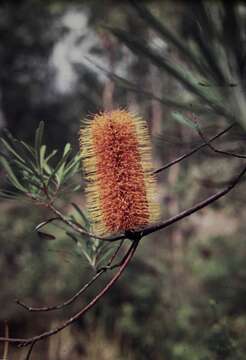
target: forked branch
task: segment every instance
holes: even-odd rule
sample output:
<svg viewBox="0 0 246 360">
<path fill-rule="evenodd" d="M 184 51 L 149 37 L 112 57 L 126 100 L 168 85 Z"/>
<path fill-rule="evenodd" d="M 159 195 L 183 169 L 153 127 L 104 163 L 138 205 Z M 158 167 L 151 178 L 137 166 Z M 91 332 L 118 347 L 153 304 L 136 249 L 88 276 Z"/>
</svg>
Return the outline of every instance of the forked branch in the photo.
<svg viewBox="0 0 246 360">
<path fill-rule="evenodd" d="M 153 174 L 157 174 L 176 164 L 189 157 L 203 148 L 210 145 L 210 143 L 217 139 L 226 133 L 230 130 L 235 126 L 235 124 L 231 124 L 223 130 L 214 136 L 207 140 L 203 139 L 204 142 L 200 145 L 196 147 L 190 151 L 175 159 L 171 161 L 165 165 L 158 169 L 153 172 Z"/>
<path fill-rule="evenodd" d="M 132 244 L 127 253 L 121 266 L 117 272 L 114 276 L 100 292 L 95 296 L 93 300 L 72 317 L 65 322 L 60 326 L 55 329 L 48 331 L 36 336 L 29 338 L 24 339 L 22 338 L 14 338 L 0 337 L 0 341 L 21 344 L 22 346 L 26 346 L 34 342 L 39 341 L 43 339 L 51 336 L 57 333 L 65 328 L 74 322 L 82 316 L 98 302 L 108 291 L 118 279 L 132 258 L 138 245 L 140 240 L 134 240 Z M 160 230 L 165 228 L 196 212 L 221 198 L 231 191 L 240 181 L 246 172 L 246 165 L 243 169 L 226 188 L 214 194 L 196 205 L 161 223 L 147 228 L 140 232 L 142 237 Z M 136 236 L 138 233 L 136 231 Z"/>
<path fill-rule="evenodd" d="M 31 312 L 44 312 L 56 310 L 59 310 L 71 304 L 72 303 L 80 296 L 104 273 L 108 270 L 110 270 L 120 266 L 122 264 L 121 263 L 112 266 L 113 259 L 114 260 L 123 244 L 124 240 L 123 239 L 113 254 L 108 263 L 106 266 L 98 270 L 98 271 L 84 286 L 71 297 L 63 303 L 54 305 L 52 306 L 32 307 L 19 300 L 16 300 L 16 303 L 21 306 L 27 310 Z"/>
<path fill-rule="evenodd" d="M 218 149 L 207 140 L 205 136 L 199 126 L 197 126 L 197 131 L 199 135 L 206 145 L 213 151 L 217 153 L 224 155 L 241 159 L 246 159 L 246 155 L 234 153 L 234 152 L 223 150 Z"/>
<path fill-rule="evenodd" d="M 89 303 L 73 316 L 66 321 L 61 325 L 56 328 L 51 330 L 29 338 L 10 338 L 0 337 L 0 342 L 7 342 L 19 344 L 21 346 L 27 346 L 33 343 L 49 337 L 56 334 L 76 321 L 81 317 L 89 310 L 106 294 L 119 278 L 128 265 L 132 258 L 137 248 L 139 241 L 134 241 L 131 245 L 127 253 L 121 266 L 114 276 L 98 294 Z"/>
<path fill-rule="evenodd" d="M 186 217 L 187 217 L 203 208 L 216 201 L 227 194 L 228 193 L 238 184 L 245 174 L 246 172 L 246 165 L 241 172 L 236 176 L 226 188 L 214 194 L 190 208 L 170 218 L 165 221 L 153 226 L 151 226 L 145 229 L 140 233 L 142 233 L 142 237 L 148 235 L 157 231 L 165 228 L 181 220 Z"/>
</svg>

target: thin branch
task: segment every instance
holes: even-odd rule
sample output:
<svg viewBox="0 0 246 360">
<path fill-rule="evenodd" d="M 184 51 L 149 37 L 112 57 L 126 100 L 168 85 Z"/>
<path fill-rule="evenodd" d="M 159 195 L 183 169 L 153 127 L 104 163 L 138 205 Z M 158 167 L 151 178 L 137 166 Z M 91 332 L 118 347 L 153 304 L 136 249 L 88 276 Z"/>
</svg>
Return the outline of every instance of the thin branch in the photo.
<svg viewBox="0 0 246 360">
<path fill-rule="evenodd" d="M 111 288 L 116 282 L 119 278 L 128 265 L 132 258 L 137 248 L 139 241 L 134 241 L 136 242 L 132 242 L 131 246 L 128 251 L 123 263 L 119 269 L 113 277 L 105 286 L 89 303 L 73 316 L 63 323 L 63 324 L 56 328 L 51 330 L 29 338 L 12 338 L 0 337 L 0 341 L 14 343 L 19 344 L 19 346 L 27 346 L 32 343 L 36 342 L 49 337 L 59 332 L 70 325 L 76 321 L 95 305 Z"/>
<path fill-rule="evenodd" d="M 103 270 L 112 270 L 121 266 L 125 260 L 125 259 L 128 255 L 128 252 L 127 252 L 121 261 L 113 265 L 112 266 L 112 261 L 110 261 L 107 265 L 103 267 L 98 270 L 99 272 Z M 114 259 L 117 253 L 120 249 L 123 244 L 124 240 L 122 240 L 115 253 L 113 256 Z M 139 238 L 138 240 L 139 242 L 141 238 Z"/>
<path fill-rule="evenodd" d="M 120 250 L 124 243 L 125 239 L 122 239 L 120 243 L 117 247 L 115 252 L 114 252 L 107 265 L 107 266 L 111 266 L 114 260 L 118 254 Z M 98 272 L 100 270 L 99 268 Z"/>
<path fill-rule="evenodd" d="M 82 228 L 79 224 L 75 223 L 70 220 L 65 216 L 55 207 L 53 203 L 50 202 L 47 207 L 58 217 L 65 223 L 75 230 L 77 232 L 83 235 L 86 235 L 100 240 L 112 242 L 124 239 L 126 236 L 122 234 L 114 237 L 101 237 L 89 232 L 88 232 Z M 171 161 L 162 167 L 154 171 L 153 174 L 157 174 L 166 169 L 172 166 L 189 157 L 198 151 L 205 147 L 210 143 L 218 138 L 223 135 L 230 130 L 235 126 L 235 124 L 231 124 L 226 128 L 225 129 L 214 136 L 207 141 L 185 154 Z"/>
<path fill-rule="evenodd" d="M 217 187 L 218 188 L 224 187 L 229 185 L 230 184 L 232 180 L 231 178 L 226 180 L 220 181 L 214 181 L 209 178 L 198 178 L 197 176 L 196 180 L 203 186 L 207 188 L 213 188 L 213 189 Z M 245 177 L 238 182 L 240 183 L 246 180 Z"/>
<path fill-rule="evenodd" d="M 83 235 L 89 236 L 100 240 L 112 242 L 124 239 L 126 238 L 126 236 L 122 234 L 114 237 L 104 237 L 98 236 L 94 234 L 83 229 L 79 224 L 75 223 L 69 219 L 64 215 L 51 203 L 50 202 L 47 206 L 52 212 L 56 214 L 59 218 L 60 219 L 74 230 L 79 233 Z"/>
<path fill-rule="evenodd" d="M 226 128 L 225 129 L 209 139 L 205 142 L 187 153 L 171 161 L 157 170 L 153 171 L 153 174 L 157 174 L 166 169 L 172 166 L 189 157 L 198 151 L 207 146 L 213 141 L 220 137 L 230 130 L 231 130 L 234 125 L 235 127 L 235 124 L 232 124 Z"/>
<path fill-rule="evenodd" d="M 64 215 L 54 206 L 53 202 L 48 193 L 46 189 L 43 189 L 50 203 L 44 204 L 62 221 L 69 226 L 75 231 L 83 235 L 89 236 L 103 241 L 107 241 L 112 242 L 127 238 L 125 234 L 118 235 L 113 237 L 106 237 L 98 236 L 92 233 L 87 231 L 79 224 L 74 222 L 69 219 Z M 201 149 L 205 147 L 210 143 L 218 138 L 230 130 L 236 124 L 231 124 L 225 129 L 214 136 L 207 141 L 185 154 L 173 160 L 162 167 L 154 171 L 153 174 L 157 174 L 166 169 L 176 164 L 192 155 Z"/>
<path fill-rule="evenodd" d="M 62 309 L 63 308 L 69 305 L 73 302 L 83 293 L 106 271 L 107 270 L 102 269 L 102 270 L 94 275 L 84 286 L 71 297 L 67 300 L 64 302 L 60 304 L 50 306 L 36 307 L 32 307 L 19 300 L 16 300 L 16 303 L 22 307 L 30 312 L 44 312 Z"/>
<path fill-rule="evenodd" d="M 31 354 L 35 344 L 35 342 L 34 340 L 31 344 L 29 349 L 25 358 L 25 360 L 29 360 L 31 358 Z"/>
<path fill-rule="evenodd" d="M 98 270 L 96 274 L 78 291 L 71 297 L 63 303 L 51 306 L 36 307 L 32 307 L 19 300 L 16 300 L 16 303 L 22 307 L 30 312 L 44 312 L 62 309 L 63 308 L 71 304 L 95 282 L 103 273 L 116 267 L 116 264 L 112 267 L 111 265 L 113 261 L 117 255 L 122 245 L 123 245 L 124 239 L 123 239 L 117 247 L 116 251 L 114 252 L 107 265 L 107 266 L 104 267 Z M 117 264 L 119 268 L 120 265 Z"/>
<path fill-rule="evenodd" d="M 77 320 L 96 304 L 109 290 L 118 279 L 122 273 L 125 269 L 132 258 L 139 243 L 140 237 L 139 239 L 132 242 L 132 244 L 125 258 L 123 263 L 117 272 L 114 276 L 100 292 L 94 297 L 92 301 L 88 304 L 72 317 L 65 322 L 60 326 L 55 329 L 48 331 L 33 337 L 24 339 L 22 338 L 14 338 L 0 337 L 0 341 L 5 342 L 17 343 L 23 346 L 26 346 L 30 344 L 35 341 L 35 342 L 51 336 L 57 333 L 65 328 Z M 153 226 L 148 227 L 140 232 L 135 232 L 136 238 L 139 233 L 142 237 L 152 233 L 165 228 L 196 212 L 221 198 L 231 191 L 239 182 L 246 173 L 246 165 L 243 170 L 239 174 L 231 183 L 230 185 L 223 190 L 218 192 L 201 202 L 196 205 L 161 223 Z"/>
<path fill-rule="evenodd" d="M 8 342 L 5 342 L 4 345 L 3 356 L 3 360 L 7 360 L 8 358 L 8 354 L 9 346 Z M 5 321 L 5 337 L 9 337 L 9 327 L 7 321 Z"/>
<path fill-rule="evenodd" d="M 145 236 L 157 231 L 165 228 L 196 212 L 214 202 L 228 193 L 239 183 L 245 174 L 246 172 L 246 167 L 244 167 L 244 168 L 234 180 L 232 180 L 230 184 L 224 189 L 212 195 L 203 201 L 184 211 L 175 216 L 174 216 L 167 220 L 161 223 L 147 228 L 142 231 L 142 236 Z"/>
<path fill-rule="evenodd" d="M 213 151 L 217 153 L 219 153 L 225 155 L 242 159 L 246 159 L 246 155 L 238 154 L 231 152 L 223 150 L 220 150 L 216 148 L 212 145 L 209 142 L 206 138 L 199 126 L 197 124 L 197 131 L 199 135 L 206 145 Z"/>
</svg>

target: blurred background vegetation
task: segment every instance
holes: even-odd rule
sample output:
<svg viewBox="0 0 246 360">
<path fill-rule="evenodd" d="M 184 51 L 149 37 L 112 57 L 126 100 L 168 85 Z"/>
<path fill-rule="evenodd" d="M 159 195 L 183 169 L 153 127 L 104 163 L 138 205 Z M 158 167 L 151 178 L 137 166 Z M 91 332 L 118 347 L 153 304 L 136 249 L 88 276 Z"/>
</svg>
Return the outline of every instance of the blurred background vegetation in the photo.
<svg viewBox="0 0 246 360">
<path fill-rule="evenodd" d="M 100 111 L 124 106 L 147 119 L 153 142 L 156 169 L 203 142 L 197 131 L 197 123 L 207 139 L 234 121 L 236 126 L 215 143 L 217 148 L 244 154 L 246 135 L 245 68 L 246 5 L 240 2 L 116 1 L 50 1 L 24 0 L 18 2 L 2 1 L 0 7 L 0 129 L 8 128 L 14 136 L 32 144 L 37 126 L 42 119 L 45 123 L 44 139 L 48 149 L 62 151 L 66 143 L 70 141 L 75 155 L 78 150 L 78 133 L 81 119 Z M 122 278 L 105 298 L 89 313 L 77 323 L 54 337 L 38 344 L 34 351 L 33 359 L 148 360 L 195 360 L 246 359 L 246 260 L 245 233 L 246 229 L 245 184 L 241 184 L 225 198 L 164 231 L 143 239 L 134 260 Z M 52 227 L 56 240 L 41 239 L 32 229 L 49 216 L 47 211 L 23 200 L 0 199 L 0 271 L 1 275 L 0 306 L 0 328 L 3 335 L 6 319 L 11 336 L 28 336 L 56 326 L 92 297 L 105 280 L 101 281 L 68 309 L 47 314 L 31 314 L 15 305 L 14 298 L 20 298 L 34 305 L 53 304 L 61 302 L 73 294 L 94 273 L 78 250 L 75 243 L 60 228 Z M 159 174 L 159 196 L 163 211 L 163 219 L 176 214 L 221 188 L 239 171 L 244 160 L 214 152 L 207 147 L 191 157 Z M 64 212 L 72 211 L 72 201 L 84 208 L 82 175 L 78 173 L 73 181 L 82 184 L 82 189 L 59 197 L 59 206 Z M 11 191 L 11 186 L 7 183 L 5 170 L 0 168 L 1 187 Z M 20 359 L 23 353 L 11 346 L 9 358 Z"/>
</svg>

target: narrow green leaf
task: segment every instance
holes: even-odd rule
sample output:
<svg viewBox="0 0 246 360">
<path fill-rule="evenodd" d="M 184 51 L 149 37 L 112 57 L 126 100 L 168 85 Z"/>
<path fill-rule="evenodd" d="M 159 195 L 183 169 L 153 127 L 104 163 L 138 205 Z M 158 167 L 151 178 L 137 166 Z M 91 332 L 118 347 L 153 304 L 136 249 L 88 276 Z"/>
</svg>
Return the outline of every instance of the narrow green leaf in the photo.
<svg viewBox="0 0 246 360">
<path fill-rule="evenodd" d="M 63 156 L 64 156 L 71 151 L 71 144 L 69 143 L 67 143 L 64 148 Z"/>
<path fill-rule="evenodd" d="M 178 112 L 172 112 L 171 114 L 174 119 L 183 125 L 187 126 L 193 129 L 197 129 L 197 125 L 188 118 L 182 114 Z"/>
<path fill-rule="evenodd" d="M 33 147 L 23 141 L 20 141 L 20 143 L 25 149 L 33 158 L 34 160 L 35 158 L 35 151 Z"/>
<path fill-rule="evenodd" d="M 56 238 L 55 236 L 49 233 L 41 231 L 37 231 L 38 236 L 42 239 L 47 240 L 55 240 Z"/>
<path fill-rule="evenodd" d="M 83 221 L 85 227 L 88 231 L 90 228 L 90 221 L 89 221 L 87 216 L 86 215 L 76 203 L 71 203 L 71 204 L 76 211 L 79 215 Z"/>
<path fill-rule="evenodd" d="M 73 190 L 71 191 L 75 192 L 79 190 L 80 188 L 81 190 L 81 185 L 77 185 L 71 189 Z"/>
<path fill-rule="evenodd" d="M 68 231 L 68 232 L 65 233 L 75 242 L 77 251 L 79 251 L 80 255 L 82 253 L 88 262 L 91 266 L 93 265 L 92 262 L 93 262 L 92 259 L 89 254 L 86 250 L 81 243 L 74 234 Z"/>
<path fill-rule="evenodd" d="M 143 55 L 151 61 L 154 65 L 163 70 L 167 72 L 171 75 L 187 88 L 190 92 L 198 96 L 207 104 L 213 108 L 216 113 L 224 116 L 229 119 L 233 119 L 233 115 L 229 113 L 221 106 L 213 101 L 213 99 L 206 97 L 201 88 L 196 84 L 189 81 L 185 73 L 181 72 L 175 64 L 169 62 L 165 59 L 161 55 L 154 51 L 140 39 L 134 37 L 130 34 L 118 28 L 105 27 L 110 31 L 122 42 L 130 49 L 133 53 Z"/>
<path fill-rule="evenodd" d="M 47 162 L 57 154 L 57 149 L 53 150 L 46 158 L 46 162 Z"/>
<path fill-rule="evenodd" d="M 62 158 L 58 162 L 51 175 L 49 178 L 48 183 L 49 184 L 52 179 L 56 176 L 57 181 L 59 185 L 61 184 L 62 180 L 63 172 L 65 165 L 66 162 L 71 152 L 71 146 L 70 144 L 66 144 L 66 146 L 65 146 Z"/>
<path fill-rule="evenodd" d="M 40 169 L 43 174 L 44 167 L 45 157 L 46 149 L 46 145 L 41 145 L 40 150 L 40 155 L 39 153 L 40 161 Z"/>
<path fill-rule="evenodd" d="M 179 50 L 181 54 L 189 60 L 196 68 L 199 72 L 205 76 L 208 74 L 208 70 L 206 66 L 199 61 L 196 54 L 188 47 L 186 43 L 184 43 L 179 39 L 177 35 L 176 35 L 167 28 L 164 23 L 162 23 L 154 16 L 152 14 L 141 2 L 134 0 L 130 0 L 131 4 L 142 18 L 144 19 L 146 23 L 150 25 L 161 37 L 170 42 Z"/>
<path fill-rule="evenodd" d="M 5 139 L 2 138 L 0 139 L 5 148 L 17 159 L 22 162 L 25 163 L 25 161 L 15 150 Z"/>
<path fill-rule="evenodd" d="M 109 71 L 98 64 L 88 57 L 84 57 L 99 70 L 103 72 L 107 77 L 115 82 L 116 86 L 141 95 L 148 99 L 152 99 L 157 101 L 166 106 L 173 107 L 173 108 L 185 111 L 191 111 L 191 104 L 186 102 L 181 101 L 177 98 L 169 97 L 165 96 L 159 97 L 155 95 L 151 92 L 141 89 L 140 89 L 138 85 L 122 77 L 111 71 Z M 196 113 L 212 113 L 210 107 L 206 107 L 202 105 L 192 104 L 192 111 Z"/>
<path fill-rule="evenodd" d="M 17 193 L 5 190 L 0 190 L 0 198 L 12 200 L 17 198 L 18 196 L 18 194 Z"/>
<path fill-rule="evenodd" d="M 74 174 L 80 170 L 80 158 L 76 160 L 73 159 L 73 160 L 65 167 L 63 175 L 63 180 L 65 181 L 69 178 L 73 176 Z"/>
<path fill-rule="evenodd" d="M 14 187 L 15 187 L 19 190 L 25 192 L 27 192 L 27 188 L 26 190 L 24 187 L 19 181 L 13 171 L 9 163 L 4 157 L 0 157 L 0 161 L 6 172 L 10 181 Z"/>
<path fill-rule="evenodd" d="M 51 175 L 52 171 L 51 167 L 46 163 L 46 160 L 44 163 L 44 171 L 48 176 L 49 177 Z"/>
<path fill-rule="evenodd" d="M 40 150 L 42 143 L 43 134 L 44 130 L 44 123 L 45 122 L 41 121 L 36 131 L 35 138 L 35 146 L 36 162 L 38 167 L 41 168 L 40 163 Z"/>
<path fill-rule="evenodd" d="M 32 169 L 29 168 L 26 164 L 21 162 L 22 161 L 17 160 L 13 160 L 13 161 L 20 169 L 24 170 L 29 174 L 32 176 L 33 176 L 33 173 Z"/>
<path fill-rule="evenodd" d="M 115 247 L 113 246 L 111 246 L 106 249 L 104 249 L 104 250 L 100 256 L 100 257 L 97 261 L 97 267 L 102 266 L 105 264 L 106 265 L 109 258 L 112 254 Z"/>
</svg>

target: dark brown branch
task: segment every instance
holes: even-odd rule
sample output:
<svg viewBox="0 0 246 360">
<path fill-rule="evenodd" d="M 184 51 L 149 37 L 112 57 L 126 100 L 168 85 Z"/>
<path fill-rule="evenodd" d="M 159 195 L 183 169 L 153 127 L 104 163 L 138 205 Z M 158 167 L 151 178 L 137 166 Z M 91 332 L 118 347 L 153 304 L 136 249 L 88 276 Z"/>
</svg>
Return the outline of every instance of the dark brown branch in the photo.
<svg viewBox="0 0 246 360">
<path fill-rule="evenodd" d="M 211 144 L 209 142 L 206 138 L 202 131 L 201 130 L 199 126 L 197 126 L 197 131 L 199 135 L 201 138 L 210 149 L 215 152 L 218 153 L 225 155 L 242 159 L 246 159 L 246 155 L 238 154 L 228 151 L 224 150 L 220 150 L 216 148 Z"/>
<path fill-rule="evenodd" d="M 192 150 L 185 154 L 171 161 L 162 167 L 154 171 L 153 170 L 153 174 L 157 174 L 166 169 L 176 164 L 189 157 L 198 151 L 207 146 L 213 141 L 220 137 L 230 130 L 236 124 L 232 124 L 226 128 L 225 129 L 209 139 L 202 144 L 198 146 Z"/>
<path fill-rule="evenodd" d="M 224 189 L 212 195 L 203 201 L 192 207 L 180 213 L 161 223 L 147 228 L 142 231 L 142 236 L 145 236 L 157 231 L 165 228 L 169 226 L 203 208 L 214 202 L 228 193 L 237 185 L 245 174 L 246 172 L 246 167 L 244 167 L 244 169 L 240 172 L 238 176 L 232 180 L 230 184 Z"/>
<path fill-rule="evenodd" d="M 44 312 L 62 309 L 63 308 L 71 304 L 95 282 L 102 274 L 108 270 L 112 270 L 112 269 L 120 266 L 122 264 L 117 264 L 112 267 L 111 265 L 113 261 L 117 255 L 124 241 L 125 240 L 122 240 L 111 258 L 106 266 L 98 270 L 98 272 L 78 291 L 71 297 L 63 303 L 51 306 L 35 307 L 28 306 L 28 305 L 24 303 L 19 300 L 16 300 L 16 303 L 21 306 L 25 309 L 31 312 Z"/>
<path fill-rule="evenodd" d="M 8 342 L 5 342 L 4 344 L 3 355 L 3 359 L 7 359 L 8 358 L 8 354 L 9 346 Z M 5 333 L 5 337 L 9 337 L 9 327 L 7 321 L 5 321 L 4 327 L 5 327 L 4 331 Z"/>
<path fill-rule="evenodd" d="M 212 189 L 216 188 L 220 188 L 230 185 L 232 180 L 231 178 L 223 181 L 214 181 L 209 178 L 197 178 L 196 180 L 204 187 L 208 188 L 212 188 Z M 242 179 L 238 182 L 240 183 L 246 180 L 244 179 Z"/>
<path fill-rule="evenodd" d="M 96 274 L 78 291 L 71 297 L 67 300 L 64 302 L 60 304 L 50 306 L 36 307 L 32 307 L 26 304 L 19 300 L 16 300 L 16 303 L 21 306 L 25 309 L 31 312 L 43 312 L 61 309 L 69 305 L 73 302 L 83 293 L 106 271 L 107 270 L 102 269 L 101 271 Z"/>
<path fill-rule="evenodd" d="M 0 341 L 5 342 L 15 343 L 21 346 L 27 346 L 32 343 L 36 342 L 51 336 L 59 332 L 73 323 L 86 313 L 89 310 L 106 294 L 119 278 L 128 265 L 134 254 L 140 241 L 136 241 L 131 244 L 131 246 L 128 251 L 123 263 L 119 269 L 113 277 L 99 293 L 89 303 L 73 316 L 57 328 L 51 330 L 30 338 L 10 338 L 0 337 Z"/>
<path fill-rule="evenodd" d="M 62 330 L 77 320 L 96 304 L 108 291 L 118 279 L 132 258 L 139 243 L 140 239 L 132 242 L 132 244 L 125 258 L 123 263 L 120 268 L 114 276 L 100 292 L 95 296 L 93 300 L 72 317 L 65 322 L 60 326 L 55 329 L 48 331 L 36 336 L 29 338 L 25 339 L 21 338 L 14 338 L 0 337 L 0 341 L 5 342 L 17 343 L 23 346 L 27 346 L 33 342 L 39 341 L 55 334 Z M 209 197 L 207 199 L 169 219 L 161 223 L 147 228 L 141 231 L 141 237 L 145 236 L 152 233 L 165 228 L 196 212 L 221 198 L 231 191 L 239 182 L 246 173 L 246 166 L 234 180 L 224 190 L 220 191 Z M 137 234 L 139 232 L 134 232 Z"/>
<path fill-rule="evenodd" d="M 112 262 L 108 264 L 104 267 L 103 267 L 98 270 L 99 272 L 103 270 L 105 271 L 108 270 L 112 270 L 119 267 L 124 263 L 125 259 L 128 255 L 128 252 L 127 252 L 121 261 L 113 265 L 112 264 L 111 266 Z M 124 240 L 123 240 L 120 245 L 117 249 L 116 251 L 118 252 Z M 140 241 L 142 239 L 140 238 L 136 241 Z"/>
<path fill-rule="evenodd" d="M 29 349 L 25 358 L 25 360 L 29 360 L 31 358 L 31 354 L 35 344 L 35 342 L 34 340 L 31 344 Z"/>
<path fill-rule="evenodd" d="M 80 234 L 88 236 L 93 237 L 100 240 L 112 242 L 124 239 L 126 237 L 124 234 L 112 237 L 104 237 L 96 236 L 95 234 L 88 232 L 78 224 L 76 222 L 76 224 L 70 220 L 65 216 L 55 207 L 53 203 L 50 202 L 47 207 L 60 219 L 74 230 Z M 210 143 L 226 133 L 227 132 L 235 125 L 233 123 L 226 128 L 225 129 L 214 136 L 207 141 L 185 154 L 173 160 L 162 167 L 154 171 L 153 174 L 157 174 L 166 169 L 172 166 L 189 157 L 198 151 L 205 147 Z"/>
</svg>

